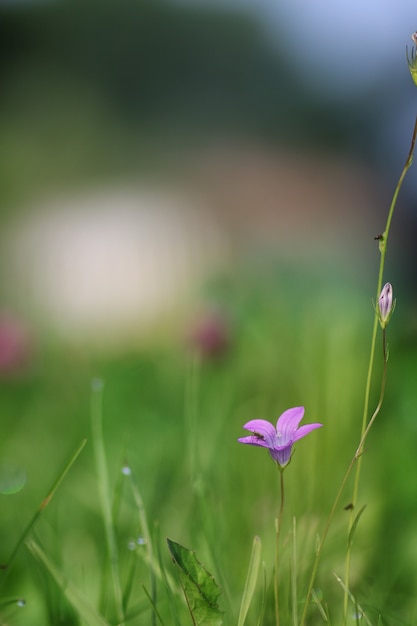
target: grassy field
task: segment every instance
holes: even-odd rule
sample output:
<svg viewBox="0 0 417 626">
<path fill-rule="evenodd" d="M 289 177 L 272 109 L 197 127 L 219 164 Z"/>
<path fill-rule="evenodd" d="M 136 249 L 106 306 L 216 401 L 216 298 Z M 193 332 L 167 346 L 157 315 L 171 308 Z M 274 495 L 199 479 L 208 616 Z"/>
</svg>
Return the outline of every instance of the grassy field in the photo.
<svg viewBox="0 0 417 626">
<path fill-rule="evenodd" d="M 274 624 L 272 593 L 275 541 L 274 521 L 279 508 L 279 473 L 264 449 L 238 445 L 244 423 L 258 416 L 273 422 L 288 407 L 303 405 L 306 409 L 305 423 L 320 421 L 324 426 L 296 444 L 294 458 L 285 473 L 286 497 L 281 536 L 281 609 L 283 624 L 294 624 L 291 580 L 297 579 L 297 608 L 300 615 L 317 546 L 338 487 L 358 444 L 373 314 L 370 294 L 316 275 L 276 270 L 258 283 L 237 279 L 229 285 L 227 306 L 231 321 L 229 346 L 222 355 L 211 359 L 179 342 L 107 358 L 45 343 L 24 375 L 1 381 L 1 458 L 26 472 L 26 480 L 15 476 L 15 492 L 0 495 L 1 563 L 7 564 L 15 546 L 24 538 L 12 567 L 0 571 L 2 624 L 122 624 L 117 612 L 117 587 L 123 597 L 126 624 L 191 624 L 166 543 L 166 537 L 193 550 L 223 590 L 218 600 L 226 623 L 236 625 L 254 537 L 261 538 L 261 567 L 246 624 Z M 358 507 L 365 505 L 353 542 L 350 589 L 371 624 L 414 624 L 417 619 L 415 591 L 417 585 L 415 523 L 417 508 L 415 472 L 415 353 L 402 324 L 408 317 L 402 303 L 389 326 L 390 354 L 386 400 L 364 453 Z M 349 512 L 343 509 L 350 502 L 352 486 L 350 481 L 338 505 L 323 552 L 314 589 L 322 607 L 310 607 L 307 624 L 341 623 L 344 593 L 334 574 L 343 577 Z M 51 500 L 34 523 L 30 522 L 66 463 L 85 437 L 88 441 Z M 380 365 L 376 366 L 371 405 L 377 404 Z M 364 623 L 353 605 L 349 608 L 349 624 Z M 103 392 L 97 391 L 97 379 L 103 382 Z M 3 469 L 3 483 L 11 470 Z M 17 599 L 24 599 L 25 607 L 17 606 Z"/>
</svg>

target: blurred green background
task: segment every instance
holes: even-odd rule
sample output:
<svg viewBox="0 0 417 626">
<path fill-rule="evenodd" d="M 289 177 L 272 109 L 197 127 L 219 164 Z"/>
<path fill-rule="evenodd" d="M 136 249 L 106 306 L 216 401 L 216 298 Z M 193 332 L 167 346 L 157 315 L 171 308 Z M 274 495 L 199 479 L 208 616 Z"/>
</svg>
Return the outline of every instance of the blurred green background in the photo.
<svg viewBox="0 0 417 626">
<path fill-rule="evenodd" d="M 90 437 L 90 386 L 96 376 L 104 381 L 103 421 L 112 485 L 117 484 L 124 461 L 130 464 L 140 488 L 151 526 L 158 525 L 164 562 L 171 568 L 163 541 L 166 536 L 194 549 L 222 587 L 228 625 L 235 623 L 254 534 L 261 536 L 267 572 L 273 568 L 273 520 L 279 503 L 277 474 L 265 452 L 236 444 L 245 422 L 258 416 L 274 422 L 287 407 L 305 405 L 307 422 L 321 421 L 325 427 L 299 443 L 287 473 L 286 533 L 297 515 L 301 558 L 300 579 L 305 582 L 314 553 L 315 533 L 321 531 L 337 489 L 359 439 L 379 256 L 374 237 L 384 230 L 387 210 L 411 140 L 415 100 L 404 57 L 404 47 L 415 25 L 403 26 L 409 19 L 405 2 L 383 56 L 384 66 L 356 85 L 354 77 L 365 72 L 354 55 L 354 37 L 334 50 L 333 64 L 319 65 L 324 53 L 310 45 L 308 31 L 295 29 L 283 2 L 281 15 L 268 14 L 268 3 L 129 2 L 13 2 L 0 4 L 0 65 L 2 89 L 0 104 L 0 304 L 0 563 L 4 563 L 71 452 L 84 436 L 90 441 L 36 528 L 36 536 L 49 556 L 94 603 L 98 599 L 105 544 Z M 393 283 L 398 306 L 388 330 L 390 356 L 386 399 L 365 455 L 359 504 L 367 504 L 354 544 L 352 589 L 374 618 L 381 610 L 384 624 L 416 623 L 417 547 L 415 524 L 417 512 L 415 379 L 416 375 L 415 204 L 416 174 L 412 168 L 399 202 L 388 251 L 386 279 Z M 30 554 L 22 549 L 3 594 L 26 598 L 26 608 L 4 607 L 1 617 L 6 624 L 79 624 L 78 618 Z M 342 574 L 348 515 L 342 508 L 336 515 L 317 581 L 337 623 L 343 595 L 331 572 Z M 141 532 L 134 507 L 127 494 L 119 522 L 121 564 L 129 560 L 128 543 Z M 134 600 L 142 603 L 146 566 L 139 560 Z M 377 402 L 380 368 L 377 364 L 371 406 Z M 129 623 L 151 623 L 149 610 Z M 359 25 L 362 18 L 354 4 L 349 9 Z M 294 44 L 303 52 L 305 63 L 293 54 Z M 346 80 L 336 80 L 338 62 Z M 353 54 L 348 67 L 344 44 Z"/>
</svg>

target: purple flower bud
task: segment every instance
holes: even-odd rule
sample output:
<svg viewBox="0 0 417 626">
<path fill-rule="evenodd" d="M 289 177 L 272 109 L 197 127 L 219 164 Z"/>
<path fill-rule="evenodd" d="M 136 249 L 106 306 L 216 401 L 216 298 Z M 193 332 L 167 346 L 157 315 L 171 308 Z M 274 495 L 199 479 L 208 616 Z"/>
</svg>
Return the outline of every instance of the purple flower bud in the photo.
<svg viewBox="0 0 417 626">
<path fill-rule="evenodd" d="M 414 83 L 417 87 L 417 32 L 414 32 L 411 36 L 414 46 L 411 50 L 411 58 L 408 57 L 408 50 L 406 47 L 407 59 L 408 65 L 411 76 Z"/>
<path fill-rule="evenodd" d="M 379 297 L 378 304 L 378 310 L 380 323 L 382 328 L 386 327 L 393 311 L 395 303 L 393 300 L 393 292 L 391 283 L 386 283 L 382 289 Z"/>
</svg>

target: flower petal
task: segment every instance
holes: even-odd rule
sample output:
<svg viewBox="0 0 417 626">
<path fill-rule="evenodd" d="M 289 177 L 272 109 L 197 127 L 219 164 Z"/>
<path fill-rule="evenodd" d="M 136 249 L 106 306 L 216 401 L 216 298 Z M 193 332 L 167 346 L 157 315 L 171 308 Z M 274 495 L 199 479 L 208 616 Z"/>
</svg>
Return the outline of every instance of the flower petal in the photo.
<svg viewBox="0 0 417 626">
<path fill-rule="evenodd" d="M 284 411 L 277 421 L 277 428 L 276 426 L 277 435 L 284 445 L 289 441 L 294 440 L 294 436 L 298 426 L 304 415 L 304 407 L 295 407 Z"/>
<path fill-rule="evenodd" d="M 271 448 L 269 444 L 264 440 L 260 438 L 255 434 L 252 435 L 244 437 L 238 439 L 238 442 L 245 444 L 253 445 L 267 448 L 267 449 L 271 450 Z"/>
<path fill-rule="evenodd" d="M 270 453 L 274 461 L 278 463 L 281 468 L 285 467 L 289 462 L 291 458 L 292 444 L 286 446 L 281 448 L 270 449 Z"/>
<path fill-rule="evenodd" d="M 272 446 L 274 442 L 276 433 L 275 428 L 271 423 L 265 420 L 261 419 L 255 419 L 246 423 L 243 428 L 250 431 L 256 435 L 261 435 L 257 438 L 261 441 L 264 440 L 267 444 Z"/>
<path fill-rule="evenodd" d="M 299 440 L 300 439 L 308 434 L 313 430 L 322 427 L 322 424 L 318 423 L 312 423 L 314 424 L 309 424 L 301 426 L 296 432 L 294 436 L 293 437 L 293 441 Z"/>
</svg>

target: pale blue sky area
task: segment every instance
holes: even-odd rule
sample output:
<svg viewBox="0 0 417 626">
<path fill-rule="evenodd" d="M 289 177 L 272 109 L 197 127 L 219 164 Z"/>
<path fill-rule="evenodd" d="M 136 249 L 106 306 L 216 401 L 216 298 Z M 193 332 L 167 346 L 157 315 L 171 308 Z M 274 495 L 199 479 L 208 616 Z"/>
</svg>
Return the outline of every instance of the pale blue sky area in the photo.
<svg viewBox="0 0 417 626">
<path fill-rule="evenodd" d="M 296 68 L 314 88 L 319 90 L 325 86 L 341 94 L 355 90 L 369 87 L 369 82 L 379 82 L 388 69 L 388 74 L 401 66 L 405 57 L 405 45 L 411 46 L 410 34 L 417 29 L 416 0 L 214 0 L 183 0 L 190 5 L 207 4 L 248 10 L 256 15 L 262 21 L 271 40 L 293 60 Z"/>
<path fill-rule="evenodd" d="M 252 13 L 262 23 L 266 36 L 287 60 L 312 95 L 330 101 L 355 102 L 372 98 L 376 107 L 374 123 L 378 130 L 375 134 L 375 155 L 383 154 L 387 167 L 402 161 L 404 150 L 408 143 L 417 110 L 417 91 L 410 78 L 406 60 L 406 46 L 412 47 L 411 34 L 417 30 L 417 0 L 172 0 L 195 6 L 200 5 L 239 9 Z"/>
</svg>

